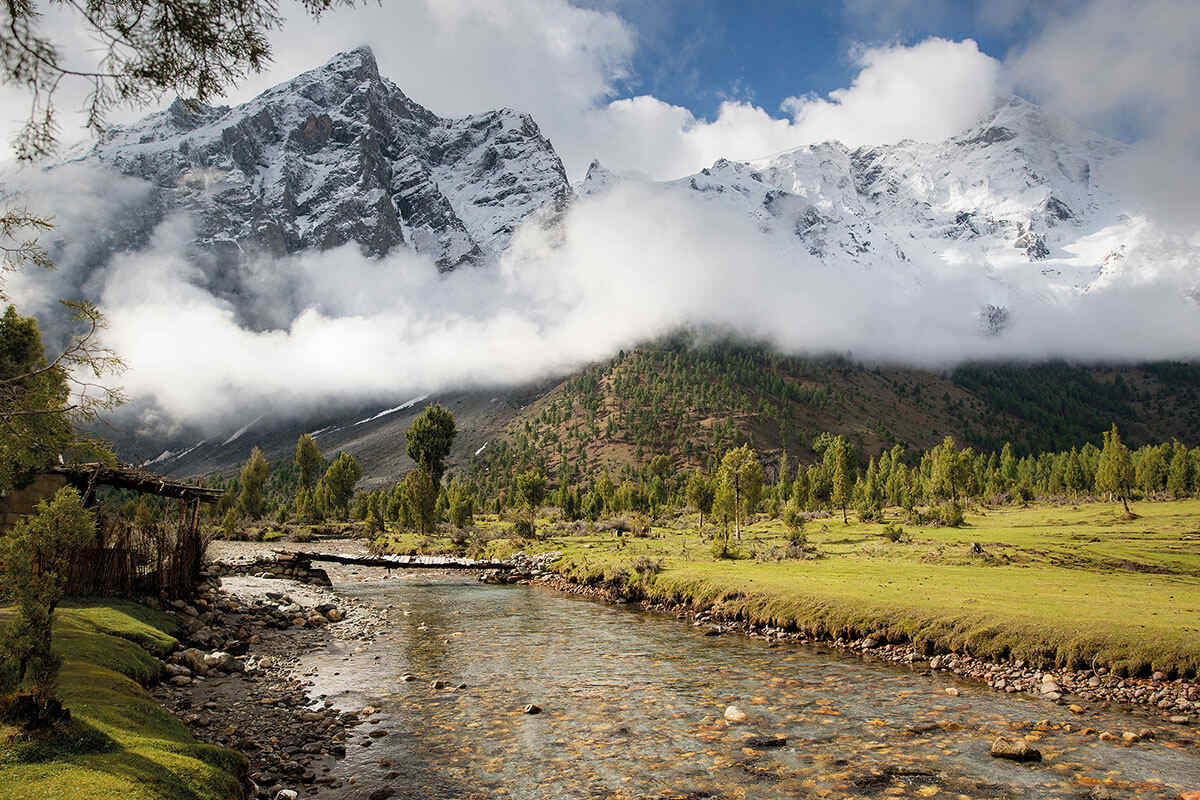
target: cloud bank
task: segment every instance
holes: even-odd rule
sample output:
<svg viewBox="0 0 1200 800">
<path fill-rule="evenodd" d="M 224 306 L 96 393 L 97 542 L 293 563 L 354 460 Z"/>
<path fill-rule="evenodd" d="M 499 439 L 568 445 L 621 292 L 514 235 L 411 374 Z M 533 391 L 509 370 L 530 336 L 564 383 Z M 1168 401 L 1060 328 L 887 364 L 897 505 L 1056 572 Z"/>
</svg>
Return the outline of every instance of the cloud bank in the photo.
<svg viewBox="0 0 1200 800">
<path fill-rule="evenodd" d="M 439 275 L 431 261 L 402 249 L 383 259 L 364 258 L 355 246 L 251 263 L 250 295 L 238 303 L 274 308 L 282 325 L 257 331 L 244 323 L 238 309 L 206 288 L 207 277 L 186 255 L 192 234 L 187 216 L 172 216 L 158 226 L 144 247 L 117 254 L 89 283 L 112 322 L 105 339 L 130 365 L 120 382 L 160 435 L 179 422 L 214 430 L 264 413 L 305 415 L 333 404 L 395 399 L 456 389 L 513 385 L 553 376 L 681 328 L 723 331 L 768 342 L 785 352 L 849 354 L 860 359 L 941 367 L 964 359 L 1064 357 L 1111 360 L 1190 357 L 1200 351 L 1200 315 L 1186 291 L 1195 288 L 1195 272 L 1188 263 L 1165 259 L 1143 280 L 1119 280 L 1084 294 L 1048 298 L 1002 282 L 969 265 L 927 273 L 836 270 L 788 243 L 789 233 L 766 234 L 751 217 L 731 214 L 691 193 L 635 180 L 575 203 L 555 229 L 526 225 L 497 265 Z M 978 313 L 988 303 L 1008 306 L 1014 322 L 999 338 L 981 334 Z M 77 172 L 69 182 L 76 194 L 102 196 L 109 185 L 102 175 Z"/>
</svg>

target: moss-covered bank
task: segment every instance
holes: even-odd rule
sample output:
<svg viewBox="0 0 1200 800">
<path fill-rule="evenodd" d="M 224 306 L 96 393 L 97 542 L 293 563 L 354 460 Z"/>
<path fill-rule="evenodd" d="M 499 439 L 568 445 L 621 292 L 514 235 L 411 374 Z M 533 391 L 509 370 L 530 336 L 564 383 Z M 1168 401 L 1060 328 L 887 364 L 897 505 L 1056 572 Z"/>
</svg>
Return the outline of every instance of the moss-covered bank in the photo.
<svg viewBox="0 0 1200 800">
<path fill-rule="evenodd" d="M 130 602 L 100 600 L 67 602 L 56 614 L 54 644 L 64 661 L 59 683 L 60 696 L 71 711 L 71 720 L 52 732 L 34 737 L 21 736 L 11 729 L 0 729 L 0 786 L 5 800 L 168 800 L 224 800 L 241 797 L 246 758 L 235 751 L 198 743 L 181 723 L 154 700 L 143 688 L 159 678 L 163 658 L 176 645 L 174 625 L 166 615 Z"/>
</svg>

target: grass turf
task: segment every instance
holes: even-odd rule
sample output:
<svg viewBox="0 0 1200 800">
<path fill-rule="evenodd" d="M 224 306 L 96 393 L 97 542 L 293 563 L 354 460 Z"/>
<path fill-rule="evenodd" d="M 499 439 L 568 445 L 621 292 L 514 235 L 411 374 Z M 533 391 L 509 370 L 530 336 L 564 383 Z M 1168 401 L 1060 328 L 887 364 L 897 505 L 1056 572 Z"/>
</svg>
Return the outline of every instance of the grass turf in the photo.
<svg viewBox="0 0 1200 800">
<path fill-rule="evenodd" d="M 781 521 L 763 519 L 751 526 L 736 546 L 743 558 L 718 560 L 684 517 L 676 526 L 656 527 L 644 538 L 590 532 L 567 536 L 544 524 L 545 540 L 534 542 L 497 538 L 486 543 L 485 556 L 496 557 L 516 550 L 564 552 L 554 569 L 580 582 L 607 581 L 654 599 L 720 607 L 725 615 L 832 637 L 881 635 L 892 641 L 910 641 L 928 653 L 953 651 L 991 659 L 1020 659 L 1046 666 L 1107 666 L 1122 674 L 1141 674 L 1154 670 L 1194 678 L 1200 670 L 1200 500 L 1138 503 L 1136 519 L 1121 519 L 1116 506 L 1107 504 L 1055 505 L 975 510 L 962 528 L 903 526 L 911 541 L 889 542 L 882 534 L 883 522 L 841 524 L 840 516 L 807 523 L 808 541 L 822 552 L 821 558 L 777 560 L 788 543 Z M 388 548 L 400 552 L 444 546 L 449 542 L 391 533 Z M 634 570 L 640 559 L 661 560 L 661 570 Z M 972 555 L 971 542 L 978 542 L 987 555 Z M 495 528 L 499 522 L 485 518 L 480 525 Z"/>
<path fill-rule="evenodd" d="M 165 615 L 128 601 L 70 601 L 56 611 L 54 645 L 65 661 L 59 678 L 59 694 L 73 719 L 50 734 L 25 737 L 0 729 L 0 792 L 6 800 L 84 800 L 119 797 L 137 800 L 221 800 L 238 796 L 240 775 L 245 771 L 245 757 L 234 751 L 196 742 L 185 727 L 148 695 L 142 685 L 158 675 L 162 665 L 155 655 L 165 655 L 174 644 L 174 627 Z"/>
</svg>

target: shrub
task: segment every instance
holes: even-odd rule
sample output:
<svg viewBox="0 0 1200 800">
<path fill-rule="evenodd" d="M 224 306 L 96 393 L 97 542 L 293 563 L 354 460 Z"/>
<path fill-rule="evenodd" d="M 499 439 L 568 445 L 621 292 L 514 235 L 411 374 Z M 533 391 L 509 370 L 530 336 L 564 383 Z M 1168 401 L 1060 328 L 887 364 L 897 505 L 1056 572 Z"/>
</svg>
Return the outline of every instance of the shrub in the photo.
<svg viewBox="0 0 1200 800">
<path fill-rule="evenodd" d="M 75 489 L 68 487 L 59 490 L 49 502 L 39 502 L 34 513 L 20 520 L 0 541 L 0 557 L 7 569 L 4 594 L 15 600 L 16 609 L 12 619 L 0 632 L 0 713 L 32 728 L 55 722 L 64 714 L 55 693 L 61 658 L 52 650 L 52 626 L 55 609 L 62 597 L 73 561 L 95 535 L 95 520 Z M 26 682 L 30 688 L 28 695 L 19 693 Z"/>
<path fill-rule="evenodd" d="M 318 529 L 314 527 L 306 529 L 304 528 L 297 528 L 291 535 L 291 541 L 298 543 L 308 543 L 315 540 Z"/>
<path fill-rule="evenodd" d="M 962 505 L 956 502 L 948 502 L 939 506 L 936 513 L 938 521 L 942 526 L 949 527 L 961 527 L 965 522 Z"/>
<path fill-rule="evenodd" d="M 904 542 L 911 541 L 902 527 L 893 523 L 888 523 L 883 529 L 882 536 L 892 542 Z"/>
<path fill-rule="evenodd" d="M 526 539 L 532 538 L 533 532 L 533 526 L 529 519 L 519 519 L 513 522 L 512 531 L 513 538 Z"/>
<path fill-rule="evenodd" d="M 643 556 L 638 559 L 632 566 L 633 570 L 640 578 L 645 579 L 657 574 L 662 570 L 663 564 L 663 559 L 653 559 Z"/>
</svg>

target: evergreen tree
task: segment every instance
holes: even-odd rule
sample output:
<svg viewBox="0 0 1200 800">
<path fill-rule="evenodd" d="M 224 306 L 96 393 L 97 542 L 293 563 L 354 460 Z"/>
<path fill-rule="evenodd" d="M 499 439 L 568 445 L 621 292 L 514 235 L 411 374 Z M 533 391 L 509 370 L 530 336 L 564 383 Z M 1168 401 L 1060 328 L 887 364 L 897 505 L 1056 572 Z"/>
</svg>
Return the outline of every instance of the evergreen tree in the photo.
<svg viewBox="0 0 1200 800">
<path fill-rule="evenodd" d="M 320 465 L 322 458 L 318 447 L 311 435 L 305 433 L 299 437 L 295 454 L 295 463 L 301 474 L 301 487 L 311 487 L 317 476 L 317 471 Z"/>
<path fill-rule="evenodd" d="M 457 432 L 453 414 L 435 401 L 423 411 L 413 422 L 406 435 L 406 452 L 413 461 L 422 466 L 429 472 L 435 486 L 439 485 L 445 469 L 445 461 L 449 454 Z"/>
<path fill-rule="evenodd" d="M 407 474 L 403 482 L 404 513 L 406 525 L 416 525 L 421 533 L 425 534 L 431 531 L 435 522 L 436 503 L 438 493 L 429 470 L 422 466 L 418 466 Z"/>
<path fill-rule="evenodd" d="M 254 447 L 247 461 L 243 466 L 240 472 L 241 491 L 238 498 L 238 507 L 245 516 L 251 519 L 260 519 L 264 513 L 265 504 L 263 488 L 270 471 L 270 466 L 262 452 L 258 447 Z"/>
<path fill-rule="evenodd" d="M 1070 492 L 1073 497 L 1085 488 L 1085 476 L 1078 452 L 1073 448 L 1068 456 L 1064 470 L 1064 482 L 1066 489 Z"/>
<path fill-rule="evenodd" d="M 516 481 L 518 494 L 524 504 L 528 507 L 530 515 L 530 532 L 531 538 L 536 532 L 536 514 L 545 498 L 546 488 L 546 479 L 539 470 L 530 469 L 518 475 Z"/>
<path fill-rule="evenodd" d="M 352 455 L 341 451 L 330 465 L 321 481 L 328 492 L 328 509 L 330 513 L 335 514 L 342 520 L 348 516 L 350 502 L 354 494 L 354 488 L 362 475 L 362 470 Z"/>
<path fill-rule="evenodd" d="M 1184 497 L 1190 494 L 1192 483 L 1192 464 L 1188 448 L 1176 440 L 1173 444 L 1173 452 L 1170 464 L 1167 485 L 1168 492 L 1177 499 Z"/>
<path fill-rule="evenodd" d="M 53 615 L 62 597 L 75 557 L 95 538 L 95 520 L 75 489 L 66 487 L 59 490 L 50 501 L 39 501 L 34 513 L 19 520 L 0 540 L 0 563 L 6 564 L 5 583 L 0 601 L 16 602 L 12 617 L 0 630 L 0 712 L 7 712 L 23 682 L 29 680 L 36 712 L 28 723 L 51 721 L 57 677 L 62 660 L 52 649 Z"/>
</svg>

